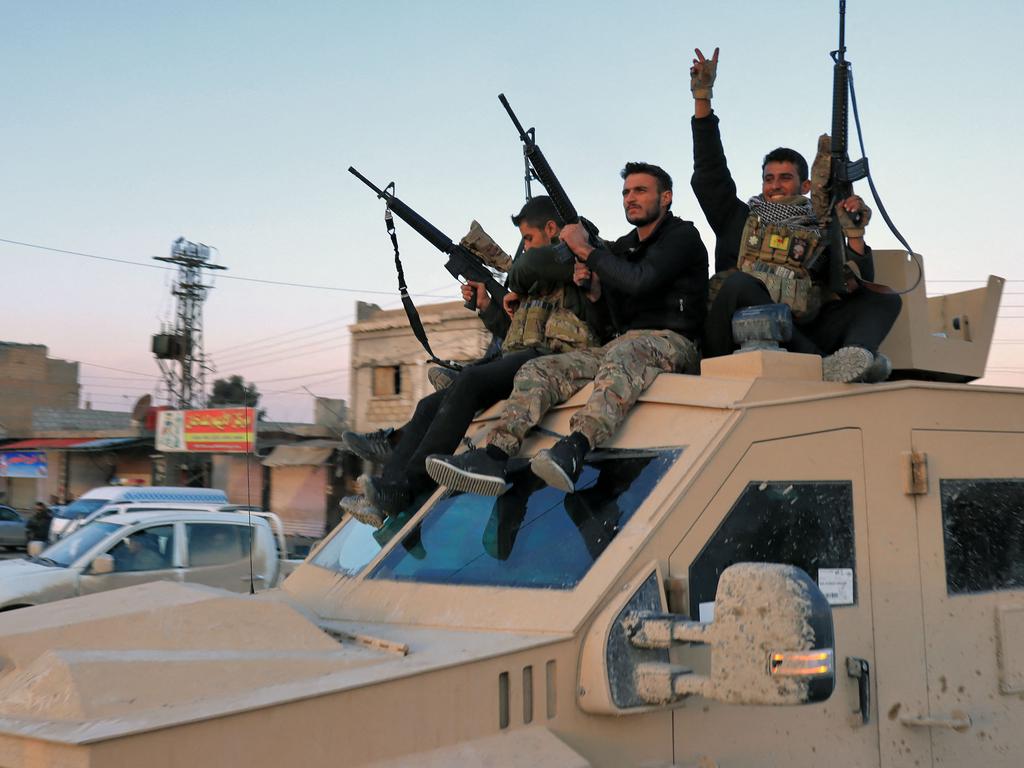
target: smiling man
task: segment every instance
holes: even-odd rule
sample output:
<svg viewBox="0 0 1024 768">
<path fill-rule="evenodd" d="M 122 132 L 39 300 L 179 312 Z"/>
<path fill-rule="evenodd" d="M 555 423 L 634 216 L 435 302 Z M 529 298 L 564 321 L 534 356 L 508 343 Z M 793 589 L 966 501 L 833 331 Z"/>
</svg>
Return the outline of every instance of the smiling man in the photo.
<svg viewBox="0 0 1024 768">
<path fill-rule="evenodd" d="M 531 470 L 548 484 L 567 492 L 574 491 L 586 453 L 612 436 L 642 392 L 661 371 L 696 373 L 699 359 L 697 346 L 706 309 L 708 256 L 694 225 L 671 214 L 672 179 L 661 167 L 645 163 L 627 163 L 621 174 L 624 213 L 633 230 L 613 243 L 595 247 L 580 224 L 563 227 L 561 237 L 579 261 L 576 275 L 581 278 L 589 270 L 597 290 L 602 292 L 619 335 L 603 347 L 569 352 L 528 361 L 516 376 L 512 392 L 484 447 L 455 456 L 439 455 L 427 458 L 427 471 L 436 482 L 457 490 L 500 496 L 508 487 L 505 477 L 508 460 L 518 452 L 526 433 L 540 422 L 547 411 L 593 381 L 593 392 L 585 405 L 570 418 L 570 434 L 532 459 Z"/>
<path fill-rule="evenodd" d="M 854 275 L 867 282 L 874 279 L 873 257 L 862 236 L 871 211 L 854 195 L 839 203 L 836 212 L 846 237 L 846 262 L 850 271 L 847 293 L 831 294 L 824 285 L 831 253 L 826 249 L 812 268 L 809 261 L 826 233 L 807 196 L 812 187 L 805 158 L 793 149 L 777 148 L 766 155 L 762 165 L 762 193 L 742 202 L 727 165 L 719 129 L 719 120 L 712 110 L 711 101 L 719 54 L 717 47 L 710 61 L 697 49 L 690 76 L 695 111 L 692 123 L 694 160 L 693 190 L 716 236 L 715 267 L 718 289 L 707 318 L 703 349 L 705 358 L 729 354 L 735 349 L 731 324 L 735 310 L 749 306 L 784 302 L 792 309 L 795 325 L 788 350 L 823 356 L 823 379 L 834 381 L 882 380 L 889 375 L 889 362 L 876 351 L 901 310 L 900 296 L 869 291 L 860 286 Z"/>
</svg>

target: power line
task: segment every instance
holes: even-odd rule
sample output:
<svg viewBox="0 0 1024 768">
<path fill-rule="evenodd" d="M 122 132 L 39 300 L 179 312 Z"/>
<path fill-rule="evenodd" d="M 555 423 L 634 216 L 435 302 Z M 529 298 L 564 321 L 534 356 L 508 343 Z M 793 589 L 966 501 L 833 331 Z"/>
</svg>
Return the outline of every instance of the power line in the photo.
<svg viewBox="0 0 1024 768">
<path fill-rule="evenodd" d="M 217 277 L 224 279 L 263 284 L 357 294 L 368 294 L 394 296 L 395 290 L 382 290 L 350 288 L 265 279 L 235 275 L 222 274 Z M 169 271 L 177 271 L 170 268 L 152 264 L 58 248 L 4 238 L 0 238 L 1 243 L 36 249 L 45 251 L 134 266 Z M 429 298 L 445 298 L 418 293 L 410 295 Z"/>
</svg>

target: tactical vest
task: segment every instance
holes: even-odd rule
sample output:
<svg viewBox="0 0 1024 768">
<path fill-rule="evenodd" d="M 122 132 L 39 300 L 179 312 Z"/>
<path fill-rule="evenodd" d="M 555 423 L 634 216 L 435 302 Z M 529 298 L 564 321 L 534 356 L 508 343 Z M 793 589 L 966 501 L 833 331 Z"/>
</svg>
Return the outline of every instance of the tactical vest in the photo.
<svg viewBox="0 0 1024 768">
<path fill-rule="evenodd" d="M 557 353 L 600 346 L 600 340 L 588 324 L 565 306 L 565 289 L 563 287 L 541 296 L 531 296 L 523 301 L 512 317 L 511 323 L 502 346 L 503 352 L 512 352 L 528 348 L 539 348 L 552 353 Z"/>
<path fill-rule="evenodd" d="M 817 314 L 822 302 L 820 288 L 815 285 L 805 265 L 817 248 L 821 236 L 814 231 L 777 224 L 767 224 L 752 212 L 748 217 L 743 230 L 739 252 L 738 267 L 764 283 L 774 302 L 788 304 L 796 320 L 810 320 Z"/>
</svg>

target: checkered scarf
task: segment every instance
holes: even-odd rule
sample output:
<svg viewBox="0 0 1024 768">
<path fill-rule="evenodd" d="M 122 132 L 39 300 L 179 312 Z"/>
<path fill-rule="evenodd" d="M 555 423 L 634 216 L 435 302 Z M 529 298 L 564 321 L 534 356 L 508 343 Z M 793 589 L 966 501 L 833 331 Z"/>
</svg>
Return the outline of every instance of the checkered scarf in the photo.
<svg viewBox="0 0 1024 768">
<path fill-rule="evenodd" d="M 820 225 L 814 214 L 810 200 L 802 196 L 787 197 L 787 202 L 774 202 L 766 201 L 762 195 L 751 197 L 748 203 L 751 213 L 756 215 L 762 221 L 768 224 L 779 224 L 820 234 Z"/>
</svg>

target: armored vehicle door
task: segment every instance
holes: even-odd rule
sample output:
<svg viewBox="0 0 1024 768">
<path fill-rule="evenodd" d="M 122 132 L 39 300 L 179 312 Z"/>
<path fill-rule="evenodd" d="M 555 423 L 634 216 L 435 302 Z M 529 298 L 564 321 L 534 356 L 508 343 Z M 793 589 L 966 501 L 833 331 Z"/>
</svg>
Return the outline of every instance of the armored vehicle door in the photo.
<svg viewBox="0 0 1024 768">
<path fill-rule="evenodd" d="M 902 725 L 930 734 L 934 765 L 1019 766 L 1024 752 L 1024 435 L 1016 433 L 917 430 L 912 437 L 919 483 L 915 497 L 920 554 L 928 712 L 901 710 L 897 716 Z"/>
<path fill-rule="evenodd" d="M 879 765 L 877 713 L 872 705 L 874 657 L 862 439 L 859 429 L 844 429 L 752 443 L 741 456 L 670 556 L 670 584 L 683 586 L 672 610 L 686 609 L 692 618 L 712 620 L 718 577 L 725 568 L 737 562 L 773 562 L 797 565 L 815 579 L 832 604 L 835 629 L 836 690 L 826 702 L 801 706 L 785 707 L 727 705 L 695 697 L 674 710 L 674 747 L 677 764 L 695 764 L 703 755 L 724 766 L 818 766 L 830 764 L 873 766 Z M 702 646 L 683 647 L 674 662 L 699 670 L 709 662 Z M 847 675 L 848 659 L 859 678 Z"/>
</svg>

